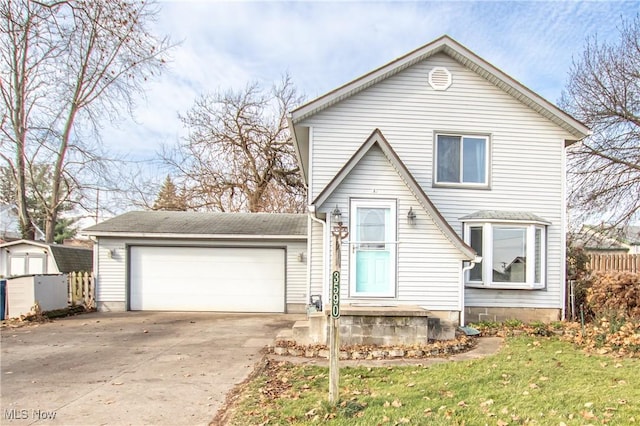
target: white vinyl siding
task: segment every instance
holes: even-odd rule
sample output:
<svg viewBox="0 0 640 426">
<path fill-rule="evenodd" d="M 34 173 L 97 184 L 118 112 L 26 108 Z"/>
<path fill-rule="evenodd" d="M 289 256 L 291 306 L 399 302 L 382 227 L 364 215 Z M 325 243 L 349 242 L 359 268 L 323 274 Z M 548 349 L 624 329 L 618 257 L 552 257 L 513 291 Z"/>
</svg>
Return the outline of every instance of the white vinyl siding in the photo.
<svg viewBox="0 0 640 426">
<path fill-rule="evenodd" d="M 280 245 L 286 247 L 286 282 L 285 295 L 287 304 L 307 304 L 307 266 L 308 258 L 306 241 L 300 241 L 298 242 L 288 242 Z"/>
<path fill-rule="evenodd" d="M 99 238 L 97 244 L 97 251 L 94 249 L 94 257 L 98 260 L 94 262 L 94 272 L 96 276 L 96 283 L 95 285 L 97 302 L 120 302 L 125 303 L 127 298 L 126 283 L 127 279 L 126 262 L 126 252 L 125 241 L 119 239 L 107 238 Z M 95 265 L 99 268 L 96 271 Z"/>
<path fill-rule="evenodd" d="M 395 304 L 420 305 L 432 310 L 460 310 L 460 300 L 462 255 L 442 234 L 411 192 L 379 148 L 373 147 L 354 168 L 338 188 L 319 209 L 324 212 L 329 213 L 337 203 L 344 217 L 349 217 L 349 197 L 387 200 L 396 199 L 397 219 L 397 297 L 385 299 Z M 381 298 L 352 298 L 349 294 L 349 278 L 348 269 L 351 252 L 347 239 L 342 245 L 342 267 L 341 303 L 381 303 Z M 410 207 L 416 214 L 415 225 L 408 225 L 406 217 Z"/>
<path fill-rule="evenodd" d="M 313 127 L 310 199 L 315 198 L 374 130 L 378 127 L 419 184 L 458 234 L 462 236 L 462 225 L 459 218 L 479 210 L 512 210 L 527 211 L 543 217 L 552 223 L 547 229 L 547 286 L 545 290 L 524 292 L 507 290 L 467 289 L 465 299 L 467 306 L 526 307 L 561 307 L 564 270 L 563 252 L 563 170 L 564 140 L 573 138 L 567 132 L 446 55 L 438 54 L 399 73 L 309 118 L 300 124 Z M 490 190 L 458 188 L 433 187 L 433 150 L 435 133 L 444 131 L 465 134 L 490 135 L 489 154 Z M 434 91 L 428 84 L 428 73 L 435 66 L 444 66 L 453 74 L 453 84 L 445 91 Z M 379 176 L 378 171 L 372 171 L 358 187 L 340 193 L 342 197 L 371 195 L 372 186 L 369 182 Z M 399 296 L 419 293 L 413 278 L 407 277 L 408 281 L 399 278 Z M 447 255 L 434 246 L 433 255 L 436 260 Z M 406 212 L 399 203 L 400 227 Z M 329 200 L 326 204 L 325 212 L 335 207 Z M 401 243 L 398 255 L 401 263 L 403 254 Z"/>
<path fill-rule="evenodd" d="M 128 279 L 127 274 L 127 247 L 133 245 L 183 246 L 224 247 L 281 247 L 286 248 L 286 304 L 307 304 L 306 267 L 307 258 L 306 251 L 306 241 L 262 241 L 258 242 L 236 241 L 189 240 L 179 239 L 174 240 L 156 239 L 140 239 L 99 237 L 97 250 L 98 258 L 98 267 L 96 285 L 96 296 L 97 302 L 115 302 L 126 303 Z M 115 254 L 111 258 L 109 255 L 109 250 L 115 250 Z M 304 253 L 303 261 L 299 258 L 300 253 Z"/>
<path fill-rule="evenodd" d="M 323 250 L 324 244 L 323 240 L 324 238 L 322 225 L 314 221 L 311 221 L 311 231 L 309 235 L 309 260 L 311 263 L 310 268 L 310 295 L 322 295 L 323 304 L 329 300 L 323 289 L 323 283 L 326 276 L 324 271 L 325 265 Z"/>
</svg>

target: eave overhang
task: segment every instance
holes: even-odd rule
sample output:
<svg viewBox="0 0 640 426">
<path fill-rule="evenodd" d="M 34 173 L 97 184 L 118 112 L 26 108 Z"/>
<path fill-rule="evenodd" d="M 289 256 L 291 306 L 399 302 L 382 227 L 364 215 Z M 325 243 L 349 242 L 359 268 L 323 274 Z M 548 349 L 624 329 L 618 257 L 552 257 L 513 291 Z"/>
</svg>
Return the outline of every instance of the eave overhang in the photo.
<svg viewBox="0 0 640 426">
<path fill-rule="evenodd" d="M 446 54 L 522 103 L 567 131 L 570 136 L 565 141 L 566 147 L 588 136 L 591 132 L 587 126 L 525 86 L 448 36 L 444 35 L 436 40 L 390 62 L 307 103 L 293 110 L 290 114 L 290 124 L 291 128 L 307 118 L 408 68 L 438 53 Z"/>
</svg>

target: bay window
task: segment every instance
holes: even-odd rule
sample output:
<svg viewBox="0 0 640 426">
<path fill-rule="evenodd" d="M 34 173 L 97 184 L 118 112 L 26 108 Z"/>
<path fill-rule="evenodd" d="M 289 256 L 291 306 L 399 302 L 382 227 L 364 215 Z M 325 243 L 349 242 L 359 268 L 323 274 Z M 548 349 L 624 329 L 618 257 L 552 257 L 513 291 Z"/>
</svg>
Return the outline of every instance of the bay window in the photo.
<svg viewBox="0 0 640 426">
<path fill-rule="evenodd" d="M 545 287 L 546 226 L 536 223 L 525 223 L 486 222 L 482 223 L 465 223 L 465 240 L 483 259 L 481 263 L 475 265 L 467 274 L 465 280 L 468 286 L 478 286 L 500 288 L 541 288 Z"/>
</svg>

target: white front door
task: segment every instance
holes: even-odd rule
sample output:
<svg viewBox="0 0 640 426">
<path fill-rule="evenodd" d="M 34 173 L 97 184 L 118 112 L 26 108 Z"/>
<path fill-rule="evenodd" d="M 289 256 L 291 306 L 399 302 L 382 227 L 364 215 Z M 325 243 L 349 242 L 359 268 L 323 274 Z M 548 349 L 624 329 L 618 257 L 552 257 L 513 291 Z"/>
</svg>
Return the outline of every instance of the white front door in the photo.
<svg viewBox="0 0 640 426">
<path fill-rule="evenodd" d="M 396 293 L 396 205 L 394 200 L 352 200 L 350 212 L 351 232 L 350 281 L 350 297 L 395 297 Z"/>
</svg>

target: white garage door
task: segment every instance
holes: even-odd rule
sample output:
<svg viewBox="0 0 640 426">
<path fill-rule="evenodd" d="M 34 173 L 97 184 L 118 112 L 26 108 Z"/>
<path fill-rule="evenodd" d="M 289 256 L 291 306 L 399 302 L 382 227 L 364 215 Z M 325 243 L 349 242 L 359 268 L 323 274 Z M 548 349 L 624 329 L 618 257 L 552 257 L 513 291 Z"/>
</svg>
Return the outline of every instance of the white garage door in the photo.
<svg viewBox="0 0 640 426">
<path fill-rule="evenodd" d="M 247 248 L 157 247 L 132 247 L 130 253 L 130 310 L 213 311 L 240 312 L 285 312 L 285 254 L 283 249 Z"/>
</svg>

